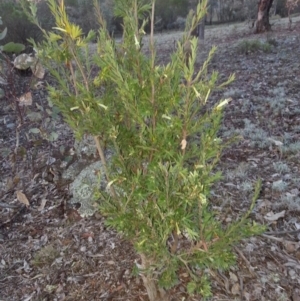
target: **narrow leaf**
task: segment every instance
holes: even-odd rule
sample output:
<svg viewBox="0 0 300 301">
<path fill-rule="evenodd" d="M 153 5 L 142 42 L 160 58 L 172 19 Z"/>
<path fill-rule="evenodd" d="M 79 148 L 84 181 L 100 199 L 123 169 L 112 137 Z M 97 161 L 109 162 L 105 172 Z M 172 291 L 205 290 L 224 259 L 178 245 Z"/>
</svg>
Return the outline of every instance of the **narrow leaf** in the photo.
<svg viewBox="0 0 300 301">
<path fill-rule="evenodd" d="M 7 29 L 6 27 L 3 31 L 3 32 L 0 33 L 0 40 L 4 39 L 7 33 Z"/>
</svg>

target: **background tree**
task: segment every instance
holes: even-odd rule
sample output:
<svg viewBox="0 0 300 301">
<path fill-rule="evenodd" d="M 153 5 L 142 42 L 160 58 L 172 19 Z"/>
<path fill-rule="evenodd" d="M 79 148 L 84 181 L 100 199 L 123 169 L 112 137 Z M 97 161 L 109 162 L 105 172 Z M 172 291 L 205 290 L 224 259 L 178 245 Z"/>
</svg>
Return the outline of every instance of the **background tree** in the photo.
<svg viewBox="0 0 300 301">
<path fill-rule="evenodd" d="M 286 0 L 286 6 L 288 11 L 289 25 L 289 29 L 291 29 L 292 21 L 291 16 L 291 12 L 298 6 L 299 2 L 299 0 Z"/>
<path fill-rule="evenodd" d="M 198 37 L 200 40 L 204 40 L 205 24 L 205 18 L 207 14 L 200 20 L 200 22 L 199 23 L 192 32 L 192 36 Z M 191 9 L 195 10 L 195 9 L 198 4 L 204 2 L 201 0 L 190 0 L 189 3 L 190 10 Z M 206 10 L 207 12 L 207 8 L 206 6 Z"/>
<path fill-rule="evenodd" d="M 157 27 L 161 26 L 161 29 L 175 29 L 173 25 L 178 16 L 179 17 L 186 17 L 186 16 L 188 12 L 188 0 L 165 0 L 163 1 L 157 1 L 155 5 L 156 15 L 156 20 L 161 20 L 160 24 L 156 24 Z"/>
<path fill-rule="evenodd" d="M 216 9 L 217 11 L 218 4 L 218 0 L 209 0 L 208 3 L 207 14 L 205 18 L 205 22 L 209 24 L 210 25 L 212 25 L 213 16 L 214 16 Z"/>
<path fill-rule="evenodd" d="M 257 18 L 256 22 L 255 33 L 260 33 L 265 31 L 269 31 L 271 28 L 271 26 L 269 20 L 269 16 L 270 10 L 272 6 L 273 2 L 273 0 L 259 0 L 258 5 L 258 9 Z"/>
</svg>

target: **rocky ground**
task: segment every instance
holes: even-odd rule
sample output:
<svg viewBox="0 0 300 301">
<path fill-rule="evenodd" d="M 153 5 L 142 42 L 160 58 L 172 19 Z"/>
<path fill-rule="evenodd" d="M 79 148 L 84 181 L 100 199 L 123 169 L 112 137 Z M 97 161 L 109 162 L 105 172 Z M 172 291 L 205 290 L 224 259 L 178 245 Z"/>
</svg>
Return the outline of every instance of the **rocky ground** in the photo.
<svg viewBox="0 0 300 301">
<path fill-rule="evenodd" d="M 292 30 L 288 30 L 287 20 L 276 20 L 271 34 L 253 35 L 247 24 L 225 25 L 207 29 L 205 43 L 200 42 L 197 63 L 199 69 L 212 45 L 218 45 L 218 50 L 210 65 L 210 70 L 219 70 L 221 81 L 234 72 L 237 80 L 224 90 L 212 93 L 211 101 L 227 98 L 233 99 L 227 107 L 221 134 L 225 138 L 236 134 L 239 138 L 238 142 L 225 151 L 219 166 L 225 177 L 212 191 L 211 203 L 220 218 L 226 223 L 236 219 L 249 207 L 255 181 L 261 177 L 263 185 L 261 193 L 251 217 L 255 221 L 267 225 L 268 231 L 263 235 L 246 240 L 236 247 L 237 265 L 226 272 L 211 271 L 213 300 L 244 300 L 248 301 L 263 300 L 300 301 L 300 138 L 300 22 L 299 18 L 292 23 Z M 77 169 L 83 168 L 95 160 L 87 154 L 83 157 L 74 150 L 74 138 L 55 110 L 48 102 L 45 88 L 40 84 L 38 88 L 28 74 L 13 73 L 15 82 L 10 97 L 0 100 L 0 301 L 87 300 L 148 300 L 141 280 L 132 276 L 132 268 L 137 257 L 132 247 L 113 231 L 105 227 L 103 219 L 98 213 L 85 217 L 80 214 L 80 209 L 71 202 L 70 189 L 72 179 L 60 175 L 77 164 Z M 173 32 L 157 35 L 158 58 L 161 63 L 165 63 L 181 34 Z M 172 300 L 201 300 L 200 296 L 186 296 L 184 283 L 188 280 L 181 274 L 181 283 L 172 290 Z M 33 104 L 17 110 L 13 99 L 30 90 L 33 94 Z M 25 121 L 18 127 L 20 115 Z M 36 128 L 42 129 L 38 134 Z"/>
</svg>

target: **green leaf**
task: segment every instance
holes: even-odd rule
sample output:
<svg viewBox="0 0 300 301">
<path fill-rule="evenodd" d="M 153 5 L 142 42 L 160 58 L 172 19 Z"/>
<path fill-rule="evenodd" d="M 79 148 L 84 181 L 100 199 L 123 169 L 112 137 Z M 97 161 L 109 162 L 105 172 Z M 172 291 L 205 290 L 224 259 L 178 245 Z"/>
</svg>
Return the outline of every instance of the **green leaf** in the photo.
<svg viewBox="0 0 300 301">
<path fill-rule="evenodd" d="M 19 43 L 10 42 L 6 44 L 3 47 L 3 51 L 10 53 L 19 53 L 25 49 L 25 46 L 24 45 Z"/>
<path fill-rule="evenodd" d="M 30 3 L 30 10 L 33 17 L 36 17 L 37 9 L 37 7 L 35 3 L 31 2 Z"/>
<path fill-rule="evenodd" d="M 53 142 L 56 141 L 59 135 L 55 132 L 52 132 L 49 137 L 49 141 Z"/>
<path fill-rule="evenodd" d="M 7 33 L 7 28 L 5 28 L 0 34 L 0 40 L 4 39 Z"/>
<path fill-rule="evenodd" d="M 85 40 L 87 41 L 85 42 L 89 42 L 96 38 L 96 32 L 94 30 L 90 30 L 88 33 L 88 34 Z"/>
<path fill-rule="evenodd" d="M 35 134 L 39 134 L 40 132 L 41 131 L 37 128 L 32 128 L 28 131 L 31 133 Z"/>
<path fill-rule="evenodd" d="M 27 113 L 27 117 L 28 117 L 30 121 L 38 121 L 42 120 L 42 116 L 41 113 L 37 112 L 32 112 L 28 114 Z"/>
</svg>

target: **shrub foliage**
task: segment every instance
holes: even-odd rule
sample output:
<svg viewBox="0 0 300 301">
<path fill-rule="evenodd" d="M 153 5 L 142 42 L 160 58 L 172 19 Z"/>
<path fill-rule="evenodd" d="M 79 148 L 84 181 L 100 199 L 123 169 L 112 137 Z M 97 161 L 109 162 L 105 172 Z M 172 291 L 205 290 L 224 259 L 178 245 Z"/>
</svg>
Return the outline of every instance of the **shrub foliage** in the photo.
<svg viewBox="0 0 300 301">
<path fill-rule="evenodd" d="M 84 37 L 80 27 L 69 22 L 63 1 L 48 0 L 49 6 L 57 25 L 53 31 L 42 30 L 46 41 L 36 46 L 39 56 L 59 84 L 55 87 L 48 87 L 51 100 L 58 106 L 78 138 L 87 133 L 92 134 L 105 169 L 108 186 L 106 191 L 99 191 L 96 195 L 100 200 L 100 210 L 106 218 L 106 223 L 132 242 L 141 259 L 135 268 L 144 281 L 150 300 L 167 300 L 167 290 L 178 283 L 178 271 L 184 268 L 191 278 L 187 287 L 188 293 L 199 293 L 206 297 L 211 295 L 206 268 L 227 269 L 234 263 L 235 257 L 232 251 L 232 245 L 244 238 L 260 232 L 262 228 L 247 219 L 259 191 L 259 182 L 256 188 L 251 207 L 241 219 L 225 226 L 215 217 L 209 206 L 210 188 L 222 175 L 214 170 L 226 143 L 218 135 L 224 107 L 228 101 L 222 100 L 216 104 L 208 105 L 209 94 L 216 88 L 220 88 L 234 80 L 232 75 L 226 83 L 218 84 L 218 72 L 207 73 L 207 67 L 216 48 L 212 48 L 207 60 L 198 71 L 195 67 L 197 48 L 197 38 L 191 38 L 191 33 L 206 11 L 206 0 L 198 5 L 196 13 L 189 13 L 185 33 L 166 65 L 157 65 L 155 44 L 153 34 L 155 1 L 120 0 L 115 3 L 115 16 L 123 18 L 124 30 L 122 43 L 117 43 L 109 36 L 106 24 L 96 3 L 100 25 L 97 52 L 93 57 L 89 51 L 89 43 L 96 35 L 92 30 Z M 150 11 L 151 31 L 149 44 L 143 46 L 142 40 L 146 21 L 142 20 Z M 113 154 L 107 163 L 104 153 L 104 144 Z M 190 56 L 186 57 L 185 44 L 190 42 Z M 149 49 L 150 55 L 146 55 L 142 47 Z M 32 4 L 31 13 L 35 14 L 36 10 Z M 33 17 L 33 21 L 39 26 L 38 20 Z"/>
</svg>

